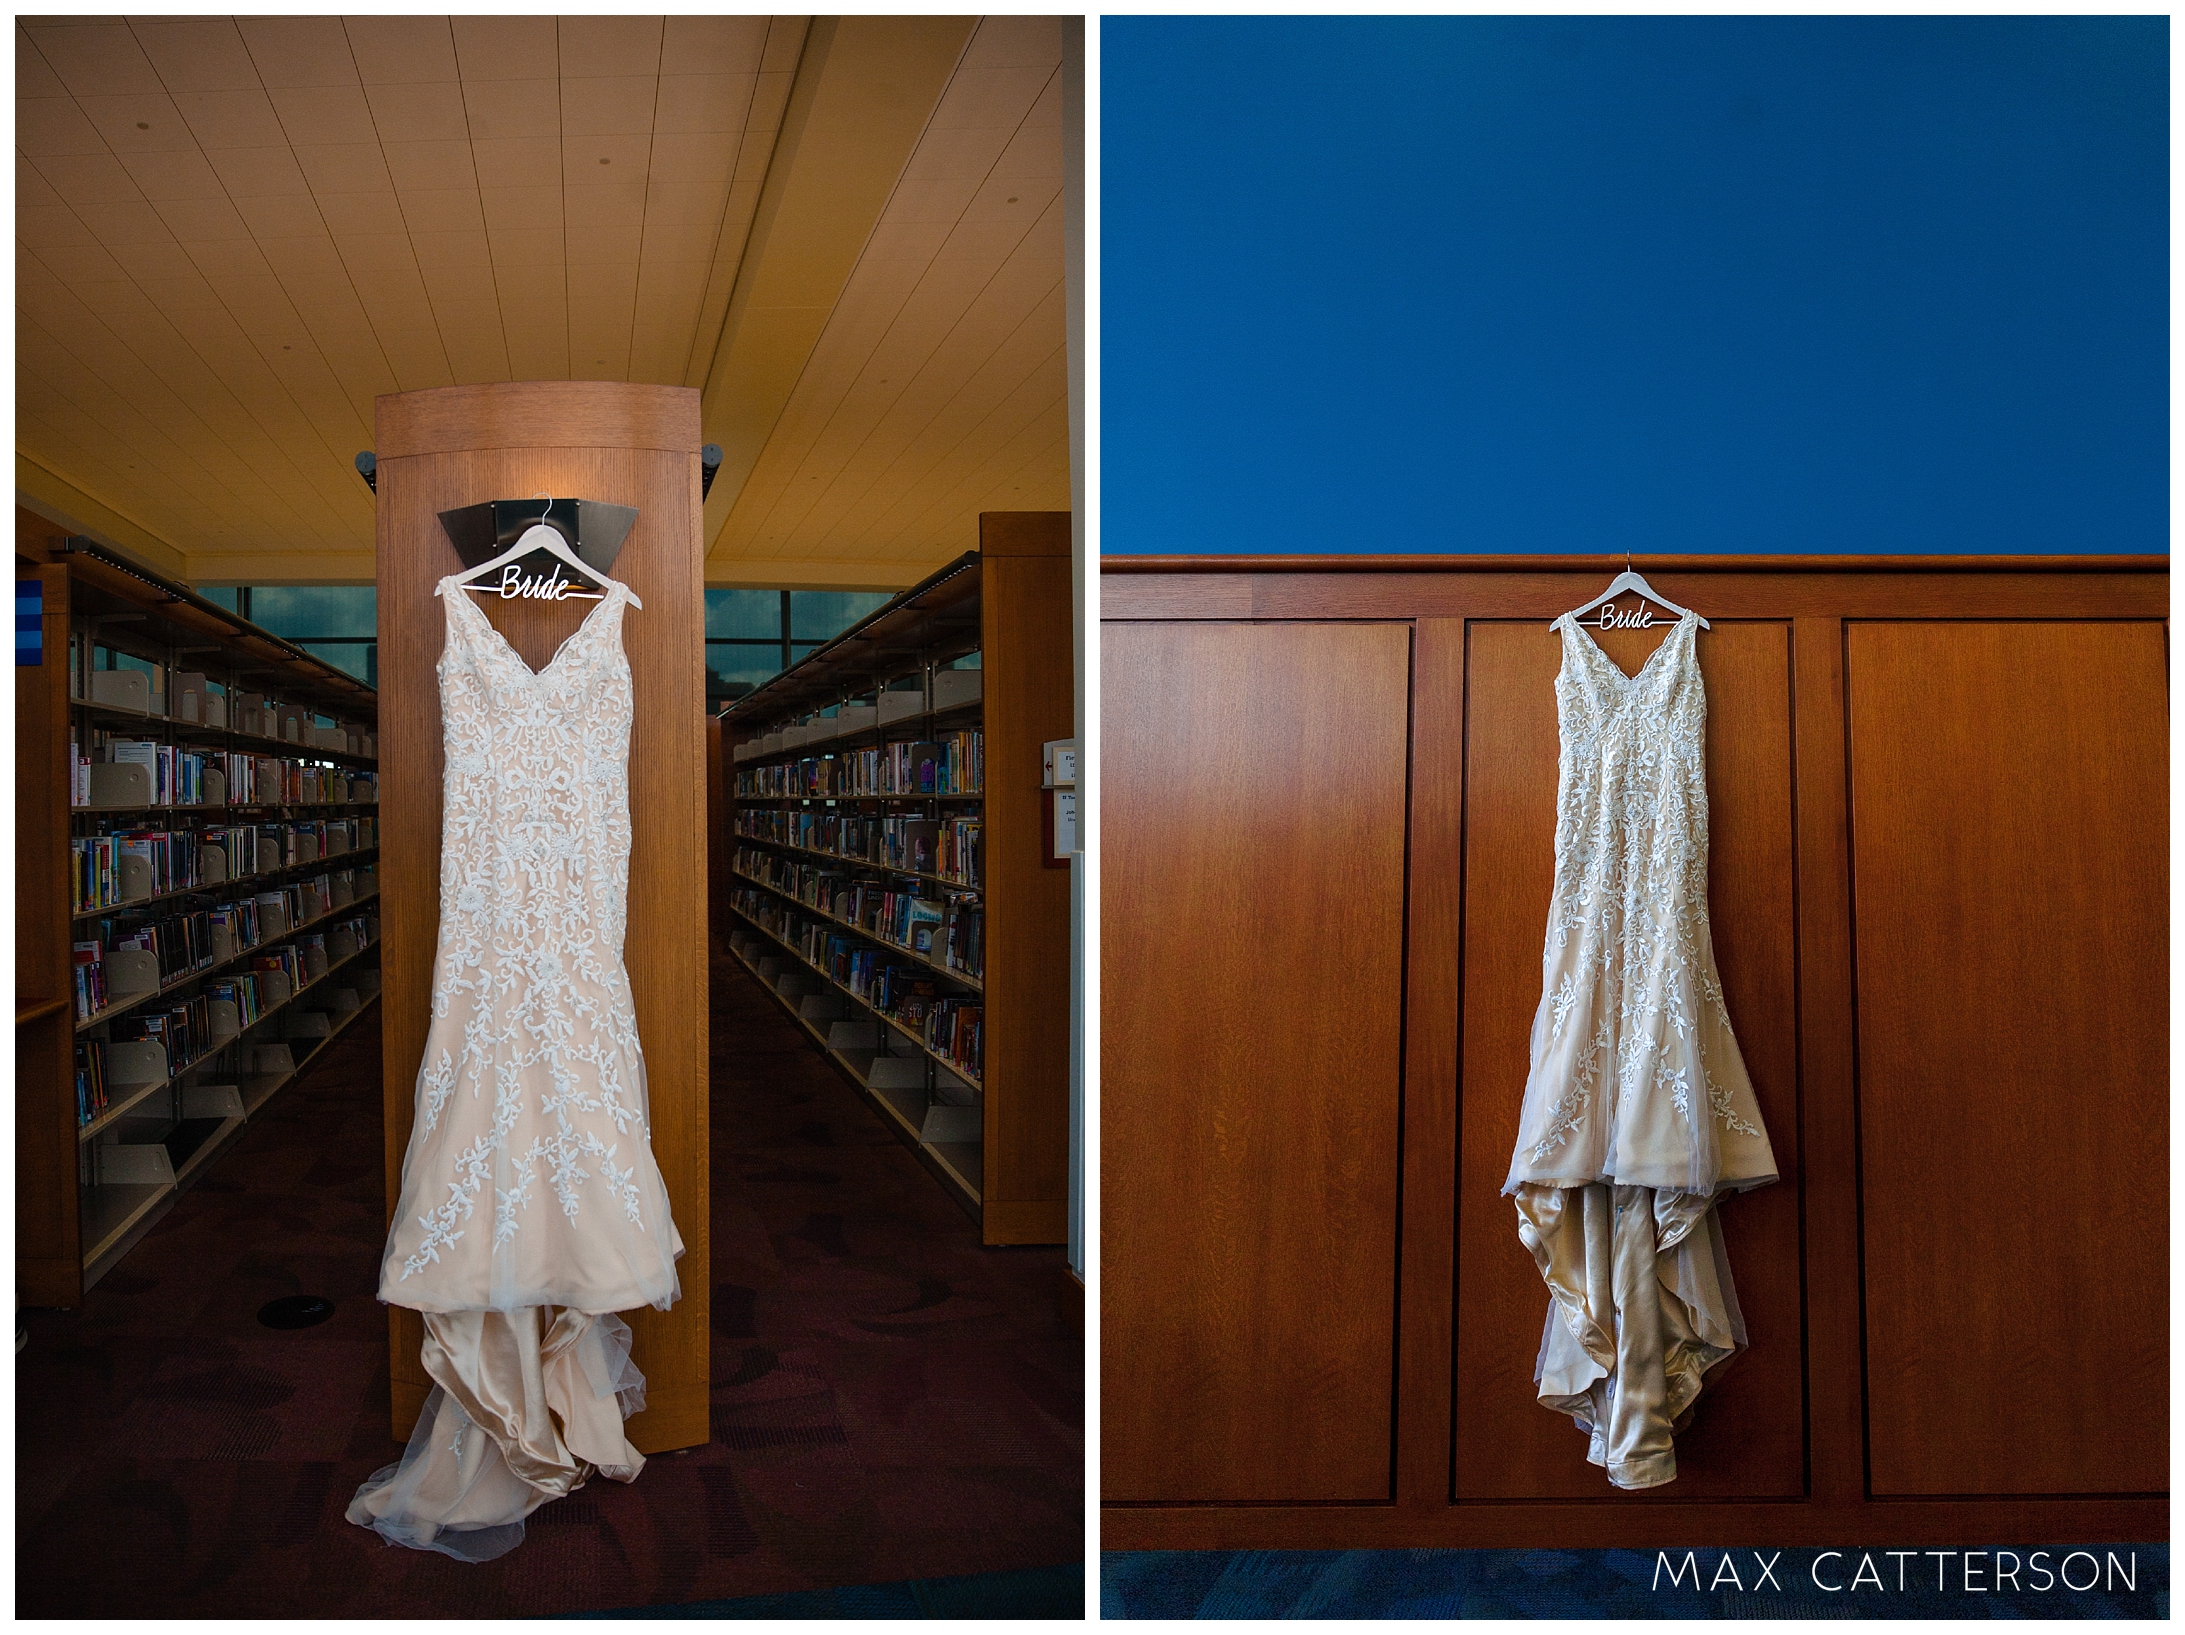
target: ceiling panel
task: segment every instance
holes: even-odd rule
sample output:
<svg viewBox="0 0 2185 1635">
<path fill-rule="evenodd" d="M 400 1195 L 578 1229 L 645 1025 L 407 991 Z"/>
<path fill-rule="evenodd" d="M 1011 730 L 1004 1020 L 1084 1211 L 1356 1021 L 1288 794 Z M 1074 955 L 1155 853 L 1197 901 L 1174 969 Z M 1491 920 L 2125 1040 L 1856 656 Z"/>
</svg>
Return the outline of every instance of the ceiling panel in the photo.
<svg viewBox="0 0 2185 1635">
<path fill-rule="evenodd" d="M 229 578 L 353 578 L 372 550 L 373 502 L 350 463 L 371 441 L 374 397 L 390 391 L 496 379 L 608 378 L 707 385 L 739 278 L 749 275 L 760 201 L 792 162 L 776 152 L 810 29 L 804 17 L 383 17 L 29 19 L 18 24 L 18 451 L 71 492 Z M 903 161 L 891 193 L 711 551 L 709 579 L 778 582 L 797 559 L 826 568 L 813 582 L 901 584 L 974 543 L 977 510 L 1069 504 L 1063 349 L 1058 19 L 981 19 Z"/>
<path fill-rule="evenodd" d="M 1062 22 L 1052 18 L 982 18 L 914 150 L 709 560 L 709 577 L 734 581 L 742 564 L 765 575 L 800 560 L 873 568 L 875 584 L 906 583 L 975 544 L 979 510 L 1069 508 L 1060 80 L 1063 58 Z"/>
<path fill-rule="evenodd" d="M 18 27 L 18 158 L 30 181 L 19 223 L 19 327 L 56 340 L 74 385 L 39 371 L 49 413 L 24 421 L 23 453 L 179 551 L 260 552 L 290 577 L 312 572 L 304 553 L 319 548 L 353 560 L 372 546 L 372 503 L 350 462 L 371 440 L 372 397 L 384 391 L 495 378 L 627 377 L 639 336 L 654 378 L 679 382 L 699 350 L 702 292 L 727 212 L 727 180 L 741 154 L 770 153 L 784 95 L 753 111 L 763 58 L 786 89 L 806 27 L 803 18 L 678 19 L 675 66 L 709 94 L 674 98 L 676 147 L 663 154 L 664 232 L 644 234 L 664 31 L 661 19 L 356 17 L 27 22 Z M 220 474 L 213 497 L 145 478 L 182 457 Z M 18 387 L 32 380 L 32 348 L 24 348 Z M 208 504 L 229 519 L 208 532 Z"/>
</svg>

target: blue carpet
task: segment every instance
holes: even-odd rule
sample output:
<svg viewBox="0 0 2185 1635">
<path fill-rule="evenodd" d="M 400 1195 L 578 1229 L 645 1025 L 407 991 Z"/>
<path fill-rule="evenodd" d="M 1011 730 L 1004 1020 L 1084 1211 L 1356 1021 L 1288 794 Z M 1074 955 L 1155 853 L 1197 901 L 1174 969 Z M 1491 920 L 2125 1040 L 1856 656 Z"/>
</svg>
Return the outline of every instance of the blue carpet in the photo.
<svg viewBox="0 0 2185 1635">
<path fill-rule="evenodd" d="M 580 1618 L 782 1619 L 786 1620 L 1057 1619 L 1080 1621 L 1084 1615 L 1084 1564 L 1075 1562 L 1066 1565 L 941 1578 L 565 1615 Z"/>
<path fill-rule="evenodd" d="M 1923 1552 L 1901 1561 L 1879 1546 L 1831 1554 L 1813 1549 L 1657 1552 L 1626 1550 L 1440 1550 L 1105 1552 L 1101 1564 L 1101 1616 L 1114 1619 L 1187 1618 L 2101 1618 L 2168 1619 L 2168 1544 L 2121 1544 L 2002 1550 L 2006 1581 L 1998 1584 L 1998 1551 L 1975 1551 L 1970 1576 L 1962 1550 L 1941 1561 Z"/>
</svg>

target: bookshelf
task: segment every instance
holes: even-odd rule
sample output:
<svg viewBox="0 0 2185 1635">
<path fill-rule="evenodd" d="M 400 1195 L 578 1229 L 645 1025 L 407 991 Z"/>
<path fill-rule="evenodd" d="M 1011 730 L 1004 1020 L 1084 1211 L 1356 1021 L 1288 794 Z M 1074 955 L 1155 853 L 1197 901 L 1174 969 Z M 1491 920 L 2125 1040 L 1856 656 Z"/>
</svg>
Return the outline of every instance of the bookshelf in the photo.
<svg viewBox="0 0 2185 1635">
<path fill-rule="evenodd" d="M 17 511 L 17 1223 L 19 1300 L 27 1305 L 74 1306 L 212 1163 L 269 1100 L 377 1007 L 379 883 L 376 699 L 372 689 L 151 571 Z"/>
<path fill-rule="evenodd" d="M 1050 857 L 1042 746 L 1073 734 L 1069 514 L 992 513 L 981 516 L 980 549 L 960 557 L 721 713 L 721 736 L 730 818 L 720 842 L 727 889 L 721 893 L 728 947 L 969 1213 L 989 1245 L 1065 1242 L 1067 1197 L 1069 879 L 1065 861 Z"/>
</svg>

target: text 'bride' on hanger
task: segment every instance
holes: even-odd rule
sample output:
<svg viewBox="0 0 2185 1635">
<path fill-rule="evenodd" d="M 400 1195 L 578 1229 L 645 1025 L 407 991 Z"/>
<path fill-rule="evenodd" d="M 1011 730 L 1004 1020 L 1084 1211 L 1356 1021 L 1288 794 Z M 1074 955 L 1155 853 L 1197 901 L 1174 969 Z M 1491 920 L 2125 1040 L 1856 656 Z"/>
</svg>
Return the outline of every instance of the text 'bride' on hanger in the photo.
<svg viewBox="0 0 2185 1635">
<path fill-rule="evenodd" d="M 560 532 L 547 523 L 543 512 L 539 521 L 531 526 L 505 551 L 452 579 L 457 587 L 506 599 L 601 599 L 613 581 L 592 569 L 571 551 Z M 541 551 L 556 561 L 549 576 L 525 575 L 520 566 L 522 558 Z M 562 578 L 563 567 L 573 570 L 599 589 L 588 591 L 576 589 L 573 582 Z M 624 585 L 624 591 L 630 605 L 642 609 L 642 601 Z M 540 495 L 548 500 L 548 512 L 552 505 L 551 496 Z M 488 577 L 498 573 L 498 583 Z"/>
<path fill-rule="evenodd" d="M 1653 624 L 1652 612 L 1643 608 L 1632 614 L 1622 614 L 1612 606 L 1616 598 L 1627 592 L 1636 592 L 1643 598 L 1682 618 L 1693 618 L 1701 629 L 1712 629 L 1706 619 L 1666 599 L 1651 587 L 1644 577 L 1633 571 L 1627 554 L 1627 569 L 1615 577 L 1602 594 L 1552 621 L 1550 628 L 1558 626 L 1566 619 L 1576 623 L 1597 608 L 1602 609 L 1598 627 L 1605 629 L 1624 627 L 1647 628 Z"/>
</svg>

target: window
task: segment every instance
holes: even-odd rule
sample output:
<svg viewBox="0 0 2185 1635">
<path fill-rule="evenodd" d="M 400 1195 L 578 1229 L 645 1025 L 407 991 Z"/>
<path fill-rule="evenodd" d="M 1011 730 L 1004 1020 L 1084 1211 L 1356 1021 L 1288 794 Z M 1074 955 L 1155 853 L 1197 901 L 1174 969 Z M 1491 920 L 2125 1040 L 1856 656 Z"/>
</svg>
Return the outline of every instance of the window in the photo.
<svg viewBox="0 0 2185 1635">
<path fill-rule="evenodd" d="M 890 600 L 890 592 L 794 591 L 712 588 L 705 592 L 705 634 L 708 704 L 715 708 L 750 692 Z M 376 588 L 369 586 L 198 586 L 205 598 L 292 642 L 326 662 L 376 686 Z"/>
<path fill-rule="evenodd" d="M 200 595 L 300 647 L 322 661 L 376 687 L 376 586 L 198 586 Z"/>
<path fill-rule="evenodd" d="M 712 708 L 739 699 L 892 599 L 887 592 L 775 591 L 740 589 L 707 589 L 706 598 L 707 701 Z"/>
</svg>

